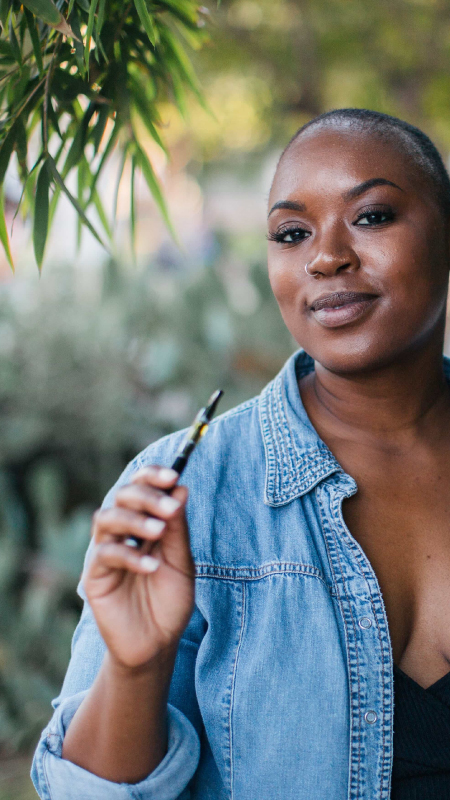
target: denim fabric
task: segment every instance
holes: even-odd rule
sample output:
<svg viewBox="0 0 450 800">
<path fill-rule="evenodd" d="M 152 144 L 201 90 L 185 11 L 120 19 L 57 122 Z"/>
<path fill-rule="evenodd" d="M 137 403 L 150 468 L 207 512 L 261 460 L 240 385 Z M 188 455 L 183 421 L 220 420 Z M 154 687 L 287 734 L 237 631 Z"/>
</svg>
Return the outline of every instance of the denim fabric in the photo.
<svg viewBox="0 0 450 800">
<path fill-rule="evenodd" d="M 192 548 L 196 564 L 196 607 L 180 644 L 171 688 L 169 711 L 170 747 L 164 761 L 143 782 L 134 785 L 116 784 L 99 778 L 60 758 L 63 733 L 101 664 L 105 649 L 87 602 L 74 638 L 72 657 L 60 696 L 54 702 L 55 714 L 43 733 L 35 756 L 32 775 L 41 800 L 70 800 L 74 798 L 161 800 L 366 800 L 389 799 L 392 758 L 393 689 L 391 648 L 385 610 L 377 580 L 369 561 L 343 522 L 342 504 L 357 488 L 316 433 L 307 416 L 298 391 L 298 378 L 315 368 L 309 356 L 299 350 L 260 395 L 216 419 L 190 461 L 183 478 L 190 491 L 188 510 Z M 133 471 L 151 462 L 169 465 L 184 433 L 178 432 L 151 445 L 133 461 L 104 501 L 110 506 L 118 486 L 127 482 Z"/>
</svg>

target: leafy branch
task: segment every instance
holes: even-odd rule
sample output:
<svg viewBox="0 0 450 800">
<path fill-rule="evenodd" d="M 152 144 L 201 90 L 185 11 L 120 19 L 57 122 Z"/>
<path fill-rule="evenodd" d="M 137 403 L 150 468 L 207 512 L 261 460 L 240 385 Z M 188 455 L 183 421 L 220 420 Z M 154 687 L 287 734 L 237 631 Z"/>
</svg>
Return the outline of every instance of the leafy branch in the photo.
<svg viewBox="0 0 450 800">
<path fill-rule="evenodd" d="M 122 170 L 126 159 L 131 162 L 130 232 L 134 241 L 136 169 L 140 170 L 167 226 L 172 230 L 162 190 L 149 159 L 139 126 L 134 124 L 137 117 L 143 123 L 142 129 L 164 150 L 164 142 L 158 130 L 160 123 L 158 108 L 161 100 L 172 100 L 183 113 L 187 91 L 193 92 L 202 103 L 202 95 L 182 39 L 199 48 L 205 39 L 203 16 L 206 10 L 192 0 L 88 0 L 0 0 L 0 188 L 3 184 L 8 166 L 15 153 L 23 189 L 20 203 L 33 220 L 33 239 L 36 262 L 41 270 L 47 239 L 56 207 L 62 193 L 68 198 L 78 214 L 79 224 L 85 225 L 102 244 L 111 238 L 111 228 L 97 189 L 98 180 L 115 148 L 120 147 L 124 155 Z M 4 214 L 3 190 L 0 195 L 0 238 L 12 269 L 13 265 Z M 77 197 L 66 186 L 69 173 L 76 174 Z M 93 206 L 104 232 L 99 232 L 88 217 Z"/>
</svg>

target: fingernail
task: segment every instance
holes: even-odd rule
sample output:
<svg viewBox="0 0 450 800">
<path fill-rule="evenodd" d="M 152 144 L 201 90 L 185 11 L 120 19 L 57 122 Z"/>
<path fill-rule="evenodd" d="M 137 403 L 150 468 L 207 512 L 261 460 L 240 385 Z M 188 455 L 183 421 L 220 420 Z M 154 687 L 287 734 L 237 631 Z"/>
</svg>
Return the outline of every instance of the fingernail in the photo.
<svg viewBox="0 0 450 800">
<path fill-rule="evenodd" d="M 159 472 L 159 476 L 161 480 L 169 482 L 179 477 L 177 472 L 175 470 L 168 468 L 162 468 Z"/>
<path fill-rule="evenodd" d="M 135 473 L 133 477 L 136 478 L 151 476 L 155 474 L 156 470 L 152 467 L 148 467 L 143 467 L 141 468 Z"/>
<path fill-rule="evenodd" d="M 154 518 L 148 518 L 144 523 L 145 528 L 149 533 L 156 534 L 160 534 L 165 526 L 165 522 L 161 520 Z"/>
<path fill-rule="evenodd" d="M 146 572 L 151 573 L 157 570 L 160 564 L 159 560 L 149 555 L 145 555 L 140 558 L 140 563 L 141 569 Z"/>
<path fill-rule="evenodd" d="M 166 513 L 172 513 L 177 510 L 180 506 L 179 501 L 171 497 L 163 496 L 159 501 L 159 506 L 162 511 Z"/>
</svg>

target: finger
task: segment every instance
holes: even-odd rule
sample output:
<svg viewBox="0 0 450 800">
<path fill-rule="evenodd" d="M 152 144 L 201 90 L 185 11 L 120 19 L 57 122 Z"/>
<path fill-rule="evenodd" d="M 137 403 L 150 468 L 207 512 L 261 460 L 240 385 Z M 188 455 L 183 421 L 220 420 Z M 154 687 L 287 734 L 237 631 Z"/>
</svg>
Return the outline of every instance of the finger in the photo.
<svg viewBox="0 0 450 800">
<path fill-rule="evenodd" d="M 166 490 L 172 488 L 177 482 L 180 476 L 176 471 L 169 468 L 163 467 L 156 465 L 150 465 L 152 466 L 144 467 L 135 473 L 130 482 L 133 483 L 140 483 L 154 486 Z"/>
<path fill-rule="evenodd" d="M 115 500 L 116 507 L 123 507 L 159 518 L 169 521 L 179 514 L 185 502 L 184 497 L 180 500 L 180 495 L 174 491 L 170 496 L 166 493 L 158 489 L 140 484 L 129 484 L 118 491 Z"/>
<path fill-rule="evenodd" d="M 107 570 L 115 569 L 129 571 L 135 573 L 150 574 L 156 571 L 161 564 L 161 560 L 147 554 L 141 555 L 129 548 L 125 545 L 117 543 L 106 543 L 98 546 L 95 554 L 90 566 L 91 576 L 95 578 L 95 570 L 103 571 L 106 567 Z"/>
<path fill-rule="evenodd" d="M 97 543 L 105 541 L 115 541 L 119 537 L 123 537 L 132 534 L 140 538 L 150 541 L 154 541 L 162 535 L 166 527 L 166 521 L 135 512 L 123 507 L 113 507 L 96 513 L 93 534 L 94 538 Z"/>
</svg>

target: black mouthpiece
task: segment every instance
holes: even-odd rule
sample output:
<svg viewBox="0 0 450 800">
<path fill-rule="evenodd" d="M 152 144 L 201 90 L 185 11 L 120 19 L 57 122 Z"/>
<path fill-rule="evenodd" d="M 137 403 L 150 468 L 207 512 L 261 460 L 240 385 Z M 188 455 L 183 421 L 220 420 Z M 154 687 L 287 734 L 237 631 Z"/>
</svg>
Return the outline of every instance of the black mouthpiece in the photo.
<svg viewBox="0 0 450 800">
<path fill-rule="evenodd" d="M 212 418 L 215 412 L 218 403 L 220 399 L 223 394 L 223 390 L 218 389 L 214 392 L 209 399 L 205 407 L 204 413 L 208 421 Z"/>
</svg>

